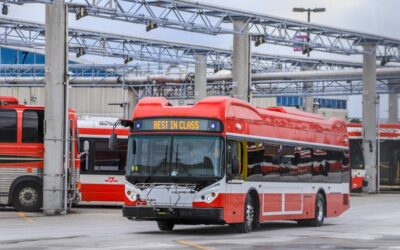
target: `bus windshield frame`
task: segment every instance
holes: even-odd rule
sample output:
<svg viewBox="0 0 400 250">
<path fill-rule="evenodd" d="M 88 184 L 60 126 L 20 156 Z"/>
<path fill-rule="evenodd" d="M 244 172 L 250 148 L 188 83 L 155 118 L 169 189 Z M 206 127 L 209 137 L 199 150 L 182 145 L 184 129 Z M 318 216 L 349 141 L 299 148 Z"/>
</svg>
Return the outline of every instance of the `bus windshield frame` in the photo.
<svg viewBox="0 0 400 250">
<path fill-rule="evenodd" d="M 128 154 L 126 175 L 132 178 L 145 179 L 147 181 L 151 178 L 157 181 L 165 181 L 179 179 L 186 179 L 190 180 L 199 179 L 221 179 L 224 175 L 223 160 L 224 162 L 224 140 L 222 136 L 218 135 L 196 134 L 180 134 L 174 133 L 162 134 L 158 133 L 156 134 L 137 134 L 129 136 L 128 147 Z"/>
</svg>

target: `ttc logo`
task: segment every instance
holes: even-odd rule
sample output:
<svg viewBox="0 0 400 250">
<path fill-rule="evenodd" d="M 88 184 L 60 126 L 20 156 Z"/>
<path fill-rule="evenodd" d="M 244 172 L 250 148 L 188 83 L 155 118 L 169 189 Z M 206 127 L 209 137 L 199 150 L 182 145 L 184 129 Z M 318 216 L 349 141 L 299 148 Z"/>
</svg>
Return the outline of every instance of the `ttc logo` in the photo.
<svg viewBox="0 0 400 250">
<path fill-rule="evenodd" d="M 114 183 L 118 182 L 117 178 L 113 176 L 111 176 L 107 178 L 106 177 L 105 182 L 111 183 Z"/>
</svg>

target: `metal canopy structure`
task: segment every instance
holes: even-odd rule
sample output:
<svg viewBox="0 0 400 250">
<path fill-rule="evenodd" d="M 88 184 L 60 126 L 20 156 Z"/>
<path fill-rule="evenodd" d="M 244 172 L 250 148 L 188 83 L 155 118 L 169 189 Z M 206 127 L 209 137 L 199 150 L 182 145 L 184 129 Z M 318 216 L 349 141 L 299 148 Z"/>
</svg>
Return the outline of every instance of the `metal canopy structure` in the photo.
<svg viewBox="0 0 400 250">
<path fill-rule="evenodd" d="M 163 95 L 172 99 L 188 99 L 193 98 L 194 81 L 194 74 L 164 75 L 155 75 L 141 74 L 138 68 L 127 65 L 101 65 L 72 64 L 69 69 L 70 84 L 74 87 L 131 88 L 138 92 L 138 97 Z M 289 95 L 293 96 L 356 95 L 362 95 L 361 70 L 348 70 L 335 73 L 321 70 L 318 77 L 311 72 L 297 72 L 286 73 L 286 78 L 280 77 L 282 73 L 274 72 L 258 74 L 254 74 L 251 87 L 252 97 L 257 98 L 264 97 L 285 96 Z M 0 87 L 44 87 L 44 65 L 0 65 Z M 232 75 L 215 75 L 208 78 L 207 90 L 210 95 L 232 95 Z M 399 70 L 395 68 L 384 68 L 379 70 L 377 86 L 377 93 L 381 94 L 400 93 L 400 86 L 389 86 L 386 81 L 399 78 Z M 314 82 L 313 87 L 304 92 L 303 82 Z"/>
<path fill-rule="evenodd" d="M 362 48 L 362 44 L 366 42 L 374 42 L 377 47 L 377 59 L 400 62 L 400 40 L 364 33 L 303 22 L 261 14 L 248 12 L 195 2 L 175 0 L 68 0 L 69 11 L 76 14 L 78 20 L 86 15 L 147 25 L 146 30 L 162 27 L 213 35 L 222 34 L 233 34 L 242 32 L 249 24 L 249 34 L 254 37 L 264 37 L 263 42 L 271 44 L 294 47 L 308 46 L 314 50 L 318 51 L 348 55 L 365 53 Z M 26 0 L 0 0 L 3 2 L 19 4 L 35 2 L 46 3 L 52 3 L 56 0 L 42 0 L 38 1 Z M 231 24 L 237 20 L 243 20 L 243 28 L 235 30 Z"/>
<path fill-rule="evenodd" d="M 195 64 L 195 53 L 202 53 L 207 55 L 208 67 L 230 69 L 232 66 L 232 51 L 228 50 L 203 46 L 177 43 L 136 37 L 105 33 L 76 29 L 69 29 L 69 36 L 68 43 L 70 52 L 74 52 L 78 55 L 88 54 L 112 57 L 119 57 L 128 60 L 137 60 L 173 64 Z M 301 57 L 275 55 L 256 53 L 252 53 L 252 67 L 254 72 L 281 71 L 293 71 L 300 70 L 301 66 L 306 65 L 310 68 L 316 70 L 333 70 L 347 68 L 360 68 L 362 63 L 349 62 L 337 60 L 313 59 Z M 44 48 L 45 44 L 44 37 L 45 34 L 44 25 L 38 23 L 22 21 L 12 19 L 2 18 L 0 21 L 0 44 L 8 46 L 14 46 L 32 48 Z"/>
<path fill-rule="evenodd" d="M 302 86 L 302 82 L 293 81 L 281 82 L 265 82 L 261 81 L 252 83 L 252 98 L 259 98 L 285 96 L 339 96 L 360 95 L 363 93 L 361 80 L 342 81 L 334 80 L 325 80 L 313 80 L 314 84 L 313 88 L 305 92 Z M 95 88 L 132 88 L 137 94 L 139 99 L 148 96 L 163 96 L 169 99 L 194 99 L 194 83 L 166 84 L 149 83 L 147 84 L 125 84 L 121 83 L 117 84 L 103 84 L 99 82 L 95 84 L 76 84 L 72 81 L 70 86 L 76 88 L 86 87 Z M 211 95 L 218 95 L 227 96 L 231 95 L 232 86 L 232 82 L 216 82 L 207 84 L 207 92 Z M 390 88 L 385 80 L 378 80 L 377 85 L 377 94 L 383 94 L 400 93 L 400 88 Z M 45 87 L 44 83 L 33 84 L 29 83 L 13 84 L 15 83 L 0 83 L 0 87 Z"/>
<path fill-rule="evenodd" d="M 238 19 L 243 21 L 243 28 L 239 32 L 244 30 L 246 25 L 249 24 L 249 33 L 254 37 L 265 37 L 265 43 L 295 47 L 308 46 L 314 50 L 325 52 L 343 54 L 347 55 L 364 53 L 362 49 L 362 42 L 371 41 L 377 43 L 378 58 L 386 58 L 392 61 L 400 61 L 399 51 L 400 45 L 400 40 L 358 32 L 301 22 L 272 16 L 253 13 L 189 1 L 167 0 L 99 0 L 95 1 L 81 0 L 68 0 L 70 12 L 74 12 L 78 15 L 83 12 L 88 15 L 136 23 L 146 24 L 151 28 L 156 26 L 215 35 L 220 34 L 232 34 L 237 33 L 231 24 Z M 309 39 L 303 40 L 298 38 L 309 35 Z"/>
</svg>

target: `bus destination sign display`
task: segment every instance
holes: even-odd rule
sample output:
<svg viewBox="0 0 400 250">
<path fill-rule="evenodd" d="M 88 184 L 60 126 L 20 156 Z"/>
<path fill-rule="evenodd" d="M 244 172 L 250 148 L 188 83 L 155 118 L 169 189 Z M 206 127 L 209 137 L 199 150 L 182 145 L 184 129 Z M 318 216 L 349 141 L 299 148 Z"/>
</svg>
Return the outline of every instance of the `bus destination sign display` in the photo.
<svg viewBox="0 0 400 250">
<path fill-rule="evenodd" d="M 152 118 L 148 119 L 135 120 L 133 126 L 133 131 L 191 131 L 214 132 L 222 132 L 222 126 L 220 122 L 216 120 L 205 119 L 199 118 Z"/>
</svg>

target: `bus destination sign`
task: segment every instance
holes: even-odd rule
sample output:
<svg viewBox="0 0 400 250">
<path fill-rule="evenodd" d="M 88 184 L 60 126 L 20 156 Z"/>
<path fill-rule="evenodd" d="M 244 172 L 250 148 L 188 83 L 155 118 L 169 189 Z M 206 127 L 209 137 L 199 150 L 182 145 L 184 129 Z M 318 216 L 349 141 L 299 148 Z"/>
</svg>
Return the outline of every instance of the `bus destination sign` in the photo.
<svg viewBox="0 0 400 250">
<path fill-rule="evenodd" d="M 133 131 L 191 131 L 214 132 L 222 132 L 222 126 L 220 121 L 200 118 L 173 118 L 167 117 L 169 118 L 151 118 L 147 119 L 135 120 L 133 126 Z"/>
</svg>

